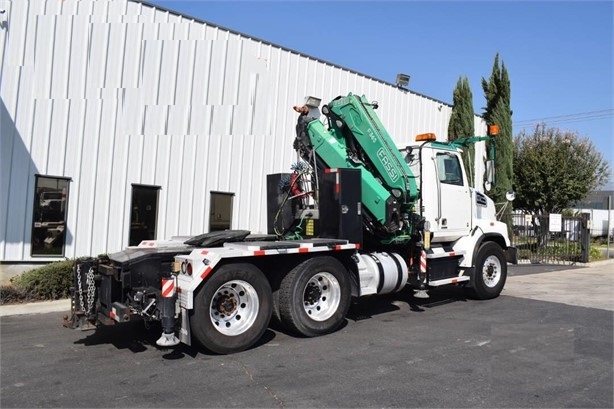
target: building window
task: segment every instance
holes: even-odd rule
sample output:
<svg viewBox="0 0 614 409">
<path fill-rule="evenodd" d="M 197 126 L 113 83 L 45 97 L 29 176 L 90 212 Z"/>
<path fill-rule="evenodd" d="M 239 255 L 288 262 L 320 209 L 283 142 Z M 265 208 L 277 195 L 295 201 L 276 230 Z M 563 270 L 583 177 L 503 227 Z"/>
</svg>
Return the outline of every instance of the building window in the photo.
<svg viewBox="0 0 614 409">
<path fill-rule="evenodd" d="M 210 201 L 210 209 L 209 230 L 210 232 L 217 231 L 222 231 L 231 228 L 232 222 L 232 208 L 234 193 L 216 192 L 211 192 Z"/>
<path fill-rule="evenodd" d="M 129 246 L 135 246 L 140 244 L 144 240 L 156 240 L 157 212 L 159 186 L 132 185 L 131 216 L 130 225 Z"/>
<path fill-rule="evenodd" d="M 35 185 L 34 207 L 31 247 L 31 256 L 64 256 L 66 237 L 66 225 L 69 194 L 69 178 L 35 175 L 36 180 Z"/>
</svg>

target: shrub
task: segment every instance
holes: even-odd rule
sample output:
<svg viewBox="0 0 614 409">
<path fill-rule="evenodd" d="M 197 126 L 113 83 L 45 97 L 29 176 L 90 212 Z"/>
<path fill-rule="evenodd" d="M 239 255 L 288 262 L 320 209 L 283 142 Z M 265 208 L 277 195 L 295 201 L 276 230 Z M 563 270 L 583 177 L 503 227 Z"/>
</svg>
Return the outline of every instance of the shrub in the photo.
<svg viewBox="0 0 614 409">
<path fill-rule="evenodd" d="M 0 285 L 0 305 L 4 304 L 21 302 L 27 300 L 27 294 L 22 290 L 11 285 Z"/>
<path fill-rule="evenodd" d="M 12 285 L 0 287 L 0 303 L 42 300 L 55 300 L 63 298 L 68 298 L 70 295 L 70 289 L 73 284 L 73 268 L 75 260 L 68 259 L 51 263 L 25 272 L 17 276 L 13 277 L 10 281 Z"/>
<path fill-rule="evenodd" d="M 589 253 L 589 261 L 595 261 L 600 260 L 604 258 L 604 256 L 602 252 L 599 248 L 594 246 L 590 246 Z"/>
</svg>

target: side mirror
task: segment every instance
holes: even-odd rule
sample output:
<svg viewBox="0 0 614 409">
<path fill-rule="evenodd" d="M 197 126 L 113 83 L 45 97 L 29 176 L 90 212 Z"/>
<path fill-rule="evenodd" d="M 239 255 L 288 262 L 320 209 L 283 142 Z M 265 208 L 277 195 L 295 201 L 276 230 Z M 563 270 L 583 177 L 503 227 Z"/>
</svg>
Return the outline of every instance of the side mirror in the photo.
<svg viewBox="0 0 614 409">
<path fill-rule="evenodd" d="M 493 160 L 488 160 L 486 163 L 486 181 L 484 185 L 486 191 L 489 191 L 491 188 L 495 178 L 495 165 Z"/>
</svg>

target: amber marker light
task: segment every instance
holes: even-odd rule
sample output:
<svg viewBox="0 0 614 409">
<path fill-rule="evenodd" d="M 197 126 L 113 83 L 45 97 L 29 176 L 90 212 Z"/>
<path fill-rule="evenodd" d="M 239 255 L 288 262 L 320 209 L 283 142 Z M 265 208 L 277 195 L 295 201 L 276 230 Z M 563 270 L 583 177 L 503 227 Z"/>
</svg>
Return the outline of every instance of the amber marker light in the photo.
<svg viewBox="0 0 614 409">
<path fill-rule="evenodd" d="M 436 139 L 436 135 L 433 133 L 423 133 L 425 134 L 420 134 L 416 136 L 416 142 L 427 141 L 435 141 Z"/>
</svg>

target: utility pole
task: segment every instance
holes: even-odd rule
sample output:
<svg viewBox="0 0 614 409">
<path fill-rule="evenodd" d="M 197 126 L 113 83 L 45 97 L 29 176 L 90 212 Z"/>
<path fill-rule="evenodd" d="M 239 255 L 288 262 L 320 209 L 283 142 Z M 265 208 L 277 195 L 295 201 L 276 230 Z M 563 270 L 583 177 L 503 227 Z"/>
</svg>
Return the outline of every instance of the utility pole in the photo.
<svg viewBox="0 0 614 409">
<path fill-rule="evenodd" d="M 610 238 L 612 235 L 611 219 L 612 203 L 612 195 L 608 195 L 608 218 L 607 239 L 607 250 L 606 252 L 608 260 L 610 257 Z"/>
</svg>

